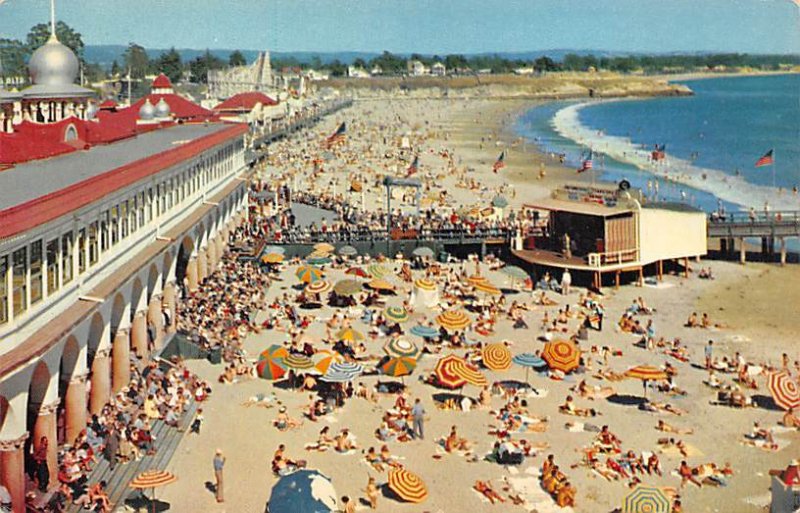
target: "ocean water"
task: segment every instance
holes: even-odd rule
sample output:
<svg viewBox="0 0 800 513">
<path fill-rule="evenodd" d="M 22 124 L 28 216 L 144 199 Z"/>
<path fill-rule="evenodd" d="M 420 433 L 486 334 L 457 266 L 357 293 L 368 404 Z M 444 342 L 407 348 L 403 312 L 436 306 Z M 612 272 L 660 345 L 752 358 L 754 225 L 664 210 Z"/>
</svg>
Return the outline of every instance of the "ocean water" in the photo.
<svg viewBox="0 0 800 513">
<path fill-rule="evenodd" d="M 766 202 L 773 209 L 800 210 L 800 196 L 791 190 L 800 184 L 800 75 L 771 76 L 709 79 L 683 82 L 695 91 L 695 96 L 646 99 L 553 103 L 529 110 L 517 119 L 515 128 L 520 135 L 542 147 L 545 151 L 565 154 L 565 166 L 577 169 L 588 147 L 594 152 L 594 174 L 597 180 L 617 181 L 625 179 L 642 188 L 652 200 L 684 201 L 711 212 L 722 204 L 728 209 L 762 208 Z M 655 144 L 666 145 L 667 160 L 656 163 L 649 161 L 650 152 Z M 768 149 L 774 149 L 775 165 L 755 169 L 754 164 Z"/>
</svg>

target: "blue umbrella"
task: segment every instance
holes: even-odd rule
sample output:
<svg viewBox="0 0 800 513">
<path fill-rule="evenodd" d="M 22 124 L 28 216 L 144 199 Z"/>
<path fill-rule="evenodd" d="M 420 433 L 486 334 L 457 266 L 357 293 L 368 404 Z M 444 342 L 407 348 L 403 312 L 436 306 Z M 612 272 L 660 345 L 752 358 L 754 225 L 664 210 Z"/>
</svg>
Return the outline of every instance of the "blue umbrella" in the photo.
<svg viewBox="0 0 800 513">
<path fill-rule="evenodd" d="M 353 381 L 359 374 L 340 372 L 331 372 L 330 369 L 327 373 L 320 378 L 323 381 L 330 383 L 343 383 Z"/>
<path fill-rule="evenodd" d="M 523 353 L 513 357 L 512 360 L 515 363 L 526 368 L 526 384 L 528 381 L 528 374 L 529 368 L 539 368 L 546 367 L 547 363 L 541 358 L 531 353 Z"/>
<path fill-rule="evenodd" d="M 308 470 L 302 469 L 281 477 L 272 489 L 268 504 L 268 513 L 332 513 L 337 510 L 337 494 L 329 478 L 314 470 Z"/>
<path fill-rule="evenodd" d="M 328 369 L 328 373 L 339 373 L 352 374 L 356 376 L 360 375 L 364 369 L 362 365 L 351 362 L 344 361 L 340 362 L 335 362 L 330 365 Z"/>
<path fill-rule="evenodd" d="M 524 367 L 539 368 L 546 367 L 547 363 L 541 358 L 531 353 L 523 353 L 513 357 L 512 361 L 517 364 Z"/>
<path fill-rule="evenodd" d="M 418 325 L 413 327 L 408 331 L 413 334 L 419 336 L 423 338 L 433 338 L 439 335 L 439 331 L 432 327 L 422 325 Z"/>
</svg>

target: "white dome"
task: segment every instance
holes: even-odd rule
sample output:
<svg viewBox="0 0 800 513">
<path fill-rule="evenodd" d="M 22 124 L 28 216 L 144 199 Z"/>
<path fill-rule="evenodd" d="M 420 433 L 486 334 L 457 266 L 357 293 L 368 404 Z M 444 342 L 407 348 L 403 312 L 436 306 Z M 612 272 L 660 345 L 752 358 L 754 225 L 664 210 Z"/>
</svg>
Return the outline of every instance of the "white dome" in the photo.
<svg viewBox="0 0 800 513">
<path fill-rule="evenodd" d="M 34 84 L 39 85 L 60 86 L 74 84 L 79 72 L 79 62 L 73 51 L 58 41 L 55 35 L 51 35 L 50 39 L 33 53 L 28 64 L 30 78 Z"/>
<path fill-rule="evenodd" d="M 155 108 L 152 104 L 149 99 L 146 99 L 145 103 L 140 107 L 139 112 L 139 118 L 143 120 L 150 120 L 154 118 L 156 112 Z"/>
<path fill-rule="evenodd" d="M 155 110 L 156 117 L 161 118 L 165 118 L 169 117 L 171 113 L 171 109 L 169 105 L 163 97 L 162 97 L 156 105 Z"/>
</svg>

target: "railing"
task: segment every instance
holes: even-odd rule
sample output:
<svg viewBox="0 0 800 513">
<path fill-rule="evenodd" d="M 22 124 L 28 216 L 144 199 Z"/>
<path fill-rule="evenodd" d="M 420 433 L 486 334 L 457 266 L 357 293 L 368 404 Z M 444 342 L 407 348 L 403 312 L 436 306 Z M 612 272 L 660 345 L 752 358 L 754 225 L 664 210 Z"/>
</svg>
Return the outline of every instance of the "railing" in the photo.
<svg viewBox="0 0 800 513">
<path fill-rule="evenodd" d="M 509 229 L 501 228 L 489 228 L 472 230 L 455 228 L 451 229 L 426 229 L 416 230 L 413 236 L 396 238 L 387 229 L 366 229 L 323 231 L 291 230 L 287 232 L 281 232 L 280 238 L 267 239 L 269 244 L 309 244 L 321 242 L 331 243 L 374 242 L 384 242 L 388 240 L 403 240 L 474 243 L 489 239 L 502 239 L 510 241 L 514 231 Z"/>
<path fill-rule="evenodd" d="M 605 265 L 612 265 L 628 263 L 637 261 L 639 258 L 639 249 L 637 248 L 599 253 L 589 253 L 587 257 L 588 263 L 590 266 L 598 268 Z"/>
<path fill-rule="evenodd" d="M 713 213 L 709 216 L 708 225 L 708 237 L 717 237 L 800 236 L 800 211 L 790 211 L 760 212 L 753 211 L 749 212 L 737 212 L 726 214 Z"/>
</svg>

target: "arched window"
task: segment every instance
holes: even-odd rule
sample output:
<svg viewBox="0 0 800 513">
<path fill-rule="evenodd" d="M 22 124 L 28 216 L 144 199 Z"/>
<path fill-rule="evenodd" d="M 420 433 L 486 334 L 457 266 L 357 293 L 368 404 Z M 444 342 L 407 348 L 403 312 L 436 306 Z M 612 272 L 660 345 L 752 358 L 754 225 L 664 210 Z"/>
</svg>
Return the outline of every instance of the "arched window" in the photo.
<svg viewBox="0 0 800 513">
<path fill-rule="evenodd" d="M 76 127 L 71 124 L 66 128 L 64 138 L 65 143 L 66 142 L 73 141 L 78 139 L 78 133 Z"/>
</svg>

